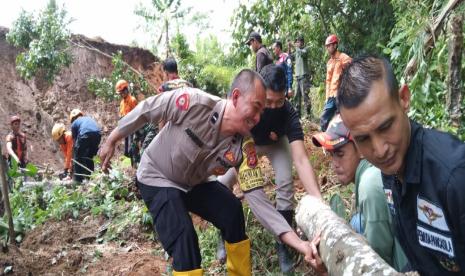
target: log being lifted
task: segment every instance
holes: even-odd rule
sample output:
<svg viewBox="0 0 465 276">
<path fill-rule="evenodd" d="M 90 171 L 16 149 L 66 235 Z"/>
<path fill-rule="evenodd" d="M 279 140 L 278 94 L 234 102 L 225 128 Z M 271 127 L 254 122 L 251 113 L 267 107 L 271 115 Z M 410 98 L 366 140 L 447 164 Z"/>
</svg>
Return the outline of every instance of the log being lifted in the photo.
<svg viewBox="0 0 465 276">
<path fill-rule="evenodd" d="M 297 208 L 296 219 L 297 224 L 310 240 L 321 231 L 321 238 L 319 248 L 320 255 L 327 268 L 330 275 L 405 275 L 396 271 L 385 262 L 367 243 L 364 237 L 354 232 L 347 223 L 333 212 L 327 204 L 314 197 L 306 195 L 301 200 Z M 413 273 L 409 275 L 419 275 Z"/>
</svg>

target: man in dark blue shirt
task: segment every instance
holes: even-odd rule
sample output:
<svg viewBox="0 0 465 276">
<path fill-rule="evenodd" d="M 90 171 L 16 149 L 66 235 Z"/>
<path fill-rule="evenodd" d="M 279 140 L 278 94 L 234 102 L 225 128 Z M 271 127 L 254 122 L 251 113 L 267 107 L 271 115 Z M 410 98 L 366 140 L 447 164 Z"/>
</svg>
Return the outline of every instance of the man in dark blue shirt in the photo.
<svg viewBox="0 0 465 276">
<path fill-rule="evenodd" d="M 97 153 L 101 138 L 101 129 L 92 117 L 84 116 L 83 113 L 78 109 L 73 109 L 70 114 L 71 128 L 73 140 L 73 154 L 74 160 L 73 164 L 74 180 L 77 182 L 82 182 L 84 178 L 88 178 L 89 174 L 94 171 L 94 165 L 93 158 Z"/>
<path fill-rule="evenodd" d="M 373 56 L 363 56 L 356 59 L 347 67 L 342 76 L 337 98 L 338 105 L 341 115 L 362 155 L 383 172 L 383 184 L 395 227 L 395 233 L 408 258 L 413 270 L 417 270 L 422 275 L 465 275 L 465 144 L 449 134 L 425 128 L 408 118 L 407 114 L 410 103 L 410 93 L 406 84 L 399 89 L 391 66 L 386 60 Z"/>
</svg>

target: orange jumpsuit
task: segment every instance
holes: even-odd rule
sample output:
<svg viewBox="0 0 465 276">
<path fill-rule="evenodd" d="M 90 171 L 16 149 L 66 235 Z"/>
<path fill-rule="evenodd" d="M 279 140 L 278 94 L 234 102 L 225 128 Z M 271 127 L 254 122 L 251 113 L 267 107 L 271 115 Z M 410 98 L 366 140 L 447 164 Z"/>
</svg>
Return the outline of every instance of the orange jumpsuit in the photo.
<svg viewBox="0 0 465 276">
<path fill-rule="evenodd" d="M 327 63 L 326 87 L 326 100 L 331 97 L 336 97 L 342 71 L 346 65 L 350 63 L 352 59 L 347 54 L 337 51 L 334 56 L 329 59 Z"/>
<path fill-rule="evenodd" d="M 136 107 L 137 103 L 136 97 L 129 95 L 125 97 L 127 98 L 122 99 L 120 103 L 120 109 L 119 111 L 120 117 L 123 117 Z"/>
<path fill-rule="evenodd" d="M 71 163 L 73 152 L 73 143 L 72 134 L 70 131 L 66 131 L 64 135 L 65 142 L 64 144 L 60 144 L 60 148 L 63 153 L 65 158 L 64 167 L 66 169 L 70 172 L 72 168 L 72 163 Z"/>
</svg>

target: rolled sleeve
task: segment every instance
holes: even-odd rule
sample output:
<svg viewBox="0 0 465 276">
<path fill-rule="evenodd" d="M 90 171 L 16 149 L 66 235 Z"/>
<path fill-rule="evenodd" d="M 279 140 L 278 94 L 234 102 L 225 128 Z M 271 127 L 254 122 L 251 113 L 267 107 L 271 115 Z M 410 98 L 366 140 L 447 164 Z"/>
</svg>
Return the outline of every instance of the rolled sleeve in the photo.
<svg viewBox="0 0 465 276">
<path fill-rule="evenodd" d="M 284 218 L 275 208 L 263 190 L 264 189 L 256 189 L 244 193 L 244 196 L 248 203 L 251 210 L 259 222 L 270 232 L 274 235 L 277 240 L 279 240 L 279 236 L 287 232 L 293 231 L 291 227 Z"/>
</svg>

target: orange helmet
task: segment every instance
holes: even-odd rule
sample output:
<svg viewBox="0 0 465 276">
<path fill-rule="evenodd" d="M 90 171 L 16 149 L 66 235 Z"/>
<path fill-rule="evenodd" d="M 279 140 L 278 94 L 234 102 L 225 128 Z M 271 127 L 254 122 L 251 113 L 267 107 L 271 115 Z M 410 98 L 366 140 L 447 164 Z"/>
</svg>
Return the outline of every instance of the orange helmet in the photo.
<svg viewBox="0 0 465 276">
<path fill-rule="evenodd" d="M 334 34 L 329 35 L 326 39 L 325 44 L 325 46 L 332 44 L 337 43 L 339 42 L 338 37 Z"/>
<path fill-rule="evenodd" d="M 15 115 L 13 116 L 11 116 L 10 119 L 10 124 L 12 124 L 17 121 L 21 122 L 21 120 L 19 116 Z"/>
<path fill-rule="evenodd" d="M 120 92 L 126 88 L 128 88 L 128 82 L 125 80 L 120 80 L 116 83 L 115 88 L 116 92 Z"/>
</svg>

